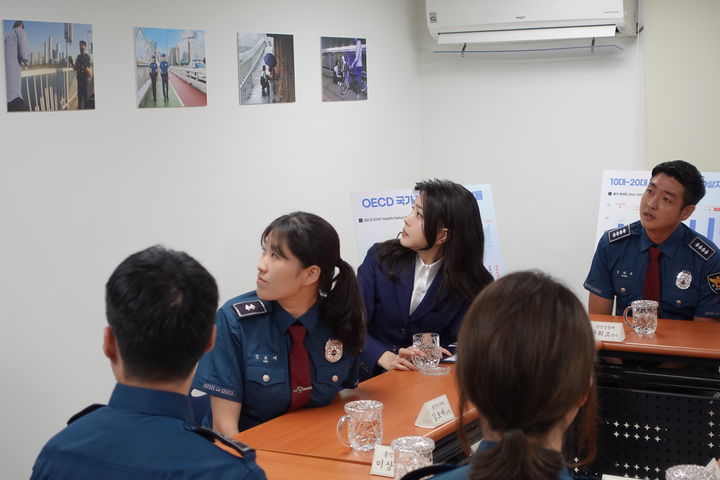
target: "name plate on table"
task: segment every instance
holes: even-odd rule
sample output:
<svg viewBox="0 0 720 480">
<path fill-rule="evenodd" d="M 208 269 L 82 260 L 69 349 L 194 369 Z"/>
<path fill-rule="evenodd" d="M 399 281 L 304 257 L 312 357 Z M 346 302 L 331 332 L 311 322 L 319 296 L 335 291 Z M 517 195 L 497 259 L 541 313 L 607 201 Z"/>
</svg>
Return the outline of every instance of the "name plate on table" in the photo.
<svg viewBox="0 0 720 480">
<path fill-rule="evenodd" d="M 394 463 L 394 453 L 391 447 L 379 445 L 375 447 L 370 471 L 371 475 L 376 475 L 388 477 L 394 477 L 395 468 Z"/>
<path fill-rule="evenodd" d="M 593 331 L 595 339 L 599 341 L 622 342 L 625 338 L 625 334 L 623 326 L 623 323 L 595 321 L 591 321 Z"/>
<path fill-rule="evenodd" d="M 423 405 L 414 425 L 416 426 L 426 428 L 433 428 L 455 419 L 455 416 L 449 403 L 448 397 L 444 394 L 441 396 L 427 402 Z"/>
</svg>

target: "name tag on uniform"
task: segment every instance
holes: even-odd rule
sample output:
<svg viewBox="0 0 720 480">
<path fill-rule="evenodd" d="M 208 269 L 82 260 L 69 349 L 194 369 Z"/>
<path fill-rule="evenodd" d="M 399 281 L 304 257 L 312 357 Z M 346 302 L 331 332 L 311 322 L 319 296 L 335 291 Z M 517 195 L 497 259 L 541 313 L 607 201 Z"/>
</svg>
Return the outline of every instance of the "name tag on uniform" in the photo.
<svg viewBox="0 0 720 480">
<path fill-rule="evenodd" d="M 375 447 L 370 471 L 371 475 L 376 475 L 388 477 L 394 477 L 395 470 L 394 459 L 394 453 L 391 447 L 387 446 L 379 445 Z"/>
<path fill-rule="evenodd" d="M 426 428 L 433 428 L 455 419 L 455 416 L 449 403 L 448 397 L 444 394 L 439 397 L 427 402 L 423 405 L 414 425 L 416 426 Z"/>
<path fill-rule="evenodd" d="M 595 339 L 599 341 L 622 342 L 625 338 L 624 328 L 622 323 L 610 322 L 591 321 L 592 328 Z"/>
</svg>

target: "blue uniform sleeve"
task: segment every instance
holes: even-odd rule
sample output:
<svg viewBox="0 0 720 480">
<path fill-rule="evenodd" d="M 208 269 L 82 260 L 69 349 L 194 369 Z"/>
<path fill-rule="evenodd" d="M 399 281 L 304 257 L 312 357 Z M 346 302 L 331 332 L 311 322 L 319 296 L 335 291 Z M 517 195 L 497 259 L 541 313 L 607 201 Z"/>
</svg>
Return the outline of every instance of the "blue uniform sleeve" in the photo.
<svg viewBox="0 0 720 480">
<path fill-rule="evenodd" d="M 607 257 L 610 244 L 609 243 L 606 235 L 604 234 L 598 243 L 592 262 L 590 270 L 584 284 L 584 288 L 590 292 L 603 298 L 610 299 L 614 298 L 615 294 L 612 281 L 612 274 Z"/>
<path fill-rule="evenodd" d="M 359 380 L 359 356 L 355 356 L 350 367 L 348 374 L 346 378 L 342 383 L 341 386 L 345 388 L 353 389 L 357 387 Z"/>
<path fill-rule="evenodd" d="M 375 322 L 375 302 L 376 274 L 375 252 L 377 248 L 378 244 L 374 244 L 368 251 L 364 260 L 358 269 L 358 279 L 363 300 L 365 306 L 367 330 L 370 331 Z M 364 349 L 361 355 L 361 359 L 364 364 L 371 369 L 374 369 L 380 356 L 390 349 L 368 333 L 366 337 Z"/>
<path fill-rule="evenodd" d="M 704 271 L 705 275 L 701 279 L 700 298 L 697 306 L 695 310 L 695 316 L 701 318 L 720 319 L 720 252 L 716 252 L 707 263 Z"/>
<path fill-rule="evenodd" d="M 239 403 L 243 402 L 244 389 L 242 332 L 236 320 L 225 308 L 221 308 L 216 315 L 217 334 L 214 348 L 203 356 L 199 363 L 192 387 L 212 395 Z"/>
</svg>

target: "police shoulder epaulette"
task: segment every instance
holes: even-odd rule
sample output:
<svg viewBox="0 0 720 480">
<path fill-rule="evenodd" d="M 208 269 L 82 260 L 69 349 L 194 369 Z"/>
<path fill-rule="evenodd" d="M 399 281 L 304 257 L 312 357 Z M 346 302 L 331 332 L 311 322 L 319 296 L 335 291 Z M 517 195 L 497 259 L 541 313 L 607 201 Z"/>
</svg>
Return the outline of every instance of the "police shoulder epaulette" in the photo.
<svg viewBox="0 0 720 480">
<path fill-rule="evenodd" d="M 688 245 L 693 251 L 706 261 L 708 260 L 715 254 L 715 250 L 706 242 L 697 235 Z"/>
<path fill-rule="evenodd" d="M 92 404 L 74 415 L 68 419 L 67 424 L 68 425 L 74 422 L 84 416 L 102 407 L 107 406 L 103 404 Z"/>
<path fill-rule="evenodd" d="M 607 231 L 608 241 L 611 243 L 631 235 L 631 230 L 629 225 L 627 225 L 611 230 Z"/>
<path fill-rule="evenodd" d="M 250 300 L 236 303 L 232 305 L 233 308 L 237 314 L 241 319 L 266 313 L 267 309 L 261 300 Z"/>
<path fill-rule="evenodd" d="M 185 422 L 185 428 L 196 433 L 213 442 L 217 441 L 234 452 L 238 454 L 247 461 L 254 461 L 256 454 L 254 449 L 240 442 L 227 437 L 209 428 L 189 422 Z"/>
</svg>

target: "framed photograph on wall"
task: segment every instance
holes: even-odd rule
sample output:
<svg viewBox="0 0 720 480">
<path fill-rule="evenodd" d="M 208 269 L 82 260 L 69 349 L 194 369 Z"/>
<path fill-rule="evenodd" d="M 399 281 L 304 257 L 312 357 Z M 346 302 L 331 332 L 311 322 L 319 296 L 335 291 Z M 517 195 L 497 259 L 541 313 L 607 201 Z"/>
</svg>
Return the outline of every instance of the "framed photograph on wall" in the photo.
<svg viewBox="0 0 720 480">
<path fill-rule="evenodd" d="M 286 103 L 295 101 L 295 81 L 293 36 L 284 34 L 260 33 L 238 33 L 237 38 L 239 92 L 240 104 Z"/>
<path fill-rule="evenodd" d="M 332 101 L 367 100 L 367 67 L 366 38 L 321 37 L 321 62 L 322 96 L 324 102 Z"/>
<path fill-rule="evenodd" d="M 11 20 L 3 20 L 3 30 L 5 49 L 5 60 L 7 112 L 28 111 L 49 111 L 90 110 L 95 108 L 94 72 L 93 57 L 93 30 L 90 24 Z"/>
<path fill-rule="evenodd" d="M 138 108 L 192 107 L 207 105 L 207 89 L 205 39 L 205 31 L 140 27 L 134 27 L 136 93 L 136 103 Z"/>
</svg>

